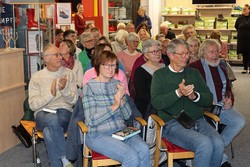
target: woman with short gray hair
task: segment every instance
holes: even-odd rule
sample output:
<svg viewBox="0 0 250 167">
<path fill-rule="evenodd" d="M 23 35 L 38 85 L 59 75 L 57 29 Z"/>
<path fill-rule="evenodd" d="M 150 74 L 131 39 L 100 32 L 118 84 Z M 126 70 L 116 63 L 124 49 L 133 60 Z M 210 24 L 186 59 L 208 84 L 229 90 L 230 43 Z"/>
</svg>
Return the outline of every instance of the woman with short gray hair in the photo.
<svg viewBox="0 0 250 167">
<path fill-rule="evenodd" d="M 133 65 L 137 58 L 141 56 L 142 53 L 138 52 L 137 49 L 139 42 L 139 37 L 136 33 L 132 32 L 128 34 L 125 39 L 127 46 L 128 47 L 124 50 L 120 51 L 117 55 L 120 60 L 122 63 L 125 69 L 125 72 L 128 79 L 130 78 Z"/>
<path fill-rule="evenodd" d="M 84 47 L 84 50 L 80 53 L 79 54 L 79 61 L 80 61 L 82 65 L 83 71 L 84 73 L 87 69 L 87 63 L 88 65 L 90 61 L 93 54 L 93 50 L 95 46 L 95 40 L 93 34 L 90 32 L 83 32 L 80 36 L 81 43 Z"/>
<path fill-rule="evenodd" d="M 159 69 L 165 67 L 165 63 L 161 63 L 162 58 L 161 47 L 161 43 L 156 40 L 150 39 L 143 42 L 143 53 L 147 60 L 147 62 L 142 65 L 135 70 L 134 80 L 135 92 L 136 94 L 135 99 L 135 103 L 139 111 L 141 112 L 144 119 L 147 119 L 149 115 L 147 114 L 150 114 L 146 112 L 148 107 L 148 104 L 150 104 L 150 100 L 151 98 L 150 93 L 150 89 L 152 77 L 154 72 Z"/>
</svg>

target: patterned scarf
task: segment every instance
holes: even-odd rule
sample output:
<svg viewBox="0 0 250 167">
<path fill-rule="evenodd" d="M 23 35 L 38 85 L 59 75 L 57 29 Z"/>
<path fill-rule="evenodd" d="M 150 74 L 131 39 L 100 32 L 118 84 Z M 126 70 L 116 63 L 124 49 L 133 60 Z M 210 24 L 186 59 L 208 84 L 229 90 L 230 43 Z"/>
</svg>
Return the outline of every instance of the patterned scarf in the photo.
<svg viewBox="0 0 250 167">
<path fill-rule="evenodd" d="M 75 62 L 75 61 L 73 57 L 74 56 L 70 56 L 68 60 L 68 61 L 63 58 L 62 61 L 62 66 L 68 68 L 72 70 L 74 66 Z"/>
</svg>

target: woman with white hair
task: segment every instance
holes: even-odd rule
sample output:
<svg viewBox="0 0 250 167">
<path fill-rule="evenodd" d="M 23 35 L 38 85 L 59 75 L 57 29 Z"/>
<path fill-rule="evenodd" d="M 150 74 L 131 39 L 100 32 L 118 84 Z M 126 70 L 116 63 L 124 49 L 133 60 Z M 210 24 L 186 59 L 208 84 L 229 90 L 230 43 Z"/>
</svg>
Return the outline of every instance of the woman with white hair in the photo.
<svg viewBox="0 0 250 167">
<path fill-rule="evenodd" d="M 114 53 L 116 54 L 125 49 L 126 49 L 127 45 L 126 44 L 125 39 L 128 34 L 129 33 L 125 30 L 122 29 L 118 31 L 115 36 L 115 41 L 111 42 L 111 45 Z"/>
<path fill-rule="evenodd" d="M 127 45 L 127 49 L 120 51 L 117 55 L 118 57 L 121 61 L 124 66 L 125 70 L 125 71 L 127 78 L 130 78 L 133 65 L 136 59 L 141 56 L 142 53 L 138 52 L 137 49 L 139 42 L 139 37 L 136 33 L 132 32 L 127 35 L 125 40 Z"/>
</svg>

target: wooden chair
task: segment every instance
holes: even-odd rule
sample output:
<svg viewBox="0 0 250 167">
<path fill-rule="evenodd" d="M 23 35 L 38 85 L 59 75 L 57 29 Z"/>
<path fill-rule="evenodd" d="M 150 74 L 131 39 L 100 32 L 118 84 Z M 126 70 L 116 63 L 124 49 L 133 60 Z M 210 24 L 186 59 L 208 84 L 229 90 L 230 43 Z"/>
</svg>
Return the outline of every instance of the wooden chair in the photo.
<svg viewBox="0 0 250 167">
<path fill-rule="evenodd" d="M 151 115 L 152 119 L 156 122 L 156 149 L 155 154 L 154 167 L 158 167 L 159 162 L 160 154 L 161 151 L 165 151 L 167 155 L 168 163 L 168 167 L 173 167 L 174 160 L 177 159 L 193 159 L 194 157 L 194 152 L 190 151 L 175 145 L 170 142 L 165 138 L 162 137 L 163 126 L 165 125 L 164 121 L 154 114 Z M 205 112 L 205 115 L 212 118 L 214 121 L 218 123 L 220 121 L 219 117 L 216 116 L 211 113 L 207 112 Z"/>
<path fill-rule="evenodd" d="M 79 126 L 81 131 L 83 134 L 83 167 L 88 167 L 88 159 L 91 158 L 92 163 L 92 167 L 107 166 L 116 165 L 120 165 L 120 162 L 113 160 L 103 155 L 91 150 L 86 146 L 85 141 L 86 135 L 88 131 L 88 127 L 81 121 L 82 122 L 78 122 L 78 126 Z M 143 127 L 143 139 L 144 141 L 145 131 L 145 126 L 147 125 L 146 121 L 139 117 L 135 117 L 135 120 L 139 122 Z"/>
</svg>

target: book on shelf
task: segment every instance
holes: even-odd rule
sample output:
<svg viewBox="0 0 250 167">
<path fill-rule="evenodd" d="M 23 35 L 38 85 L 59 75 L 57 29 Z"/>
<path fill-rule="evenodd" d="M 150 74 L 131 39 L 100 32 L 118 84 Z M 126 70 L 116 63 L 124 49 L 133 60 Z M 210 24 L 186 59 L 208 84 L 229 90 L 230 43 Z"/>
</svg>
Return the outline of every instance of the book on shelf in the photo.
<svg viewBox="0 0 250 167">
<path fill-rule="evenodd" d="M 119 140 L 124 140 L 129 138 L 140 133 L 141 131 L 142 130 L 132 127 L 127 127 L 122 130 L 116 132 L 112 134 L 112 138 L 113 137 Z"/>
<path fill-rule="evenodd" d="M 44 108 L 41 110 L 52 113 L 57 113 L 57 111 L 52 109 Z"/>
</svg>

